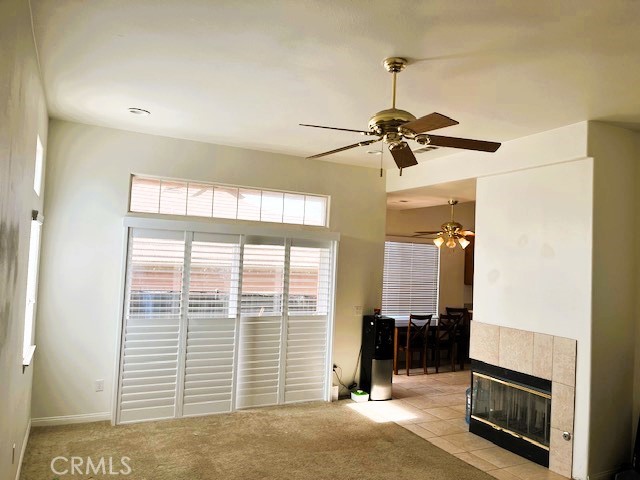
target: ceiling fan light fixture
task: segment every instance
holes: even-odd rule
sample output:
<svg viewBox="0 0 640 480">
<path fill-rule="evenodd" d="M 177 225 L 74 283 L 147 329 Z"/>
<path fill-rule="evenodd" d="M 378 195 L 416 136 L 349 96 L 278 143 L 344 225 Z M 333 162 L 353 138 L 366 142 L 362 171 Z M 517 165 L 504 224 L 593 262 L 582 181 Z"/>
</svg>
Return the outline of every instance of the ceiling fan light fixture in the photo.
<svg viewBox="0 0 640 480">
<path fill-rule="evenodd" d="M 453 237 L 449 237 L 446 242 L 445 244 L 447 248 L 453 249 L 456 247 L 456 243 L 454 238 Z"/>
<path fill-rule="evenodd" d="M 470 241 L 468 240 L 464 237 L 461 237 L 457 239 L 461 247 L 464 249 L 470 244 Z"/>
<path fill-rule="evenodd" d="M 433 241 L 437 248 L 440 248 L 444 242 L 444 240 L 441 236 L 437 236 Z"/>
</svg>

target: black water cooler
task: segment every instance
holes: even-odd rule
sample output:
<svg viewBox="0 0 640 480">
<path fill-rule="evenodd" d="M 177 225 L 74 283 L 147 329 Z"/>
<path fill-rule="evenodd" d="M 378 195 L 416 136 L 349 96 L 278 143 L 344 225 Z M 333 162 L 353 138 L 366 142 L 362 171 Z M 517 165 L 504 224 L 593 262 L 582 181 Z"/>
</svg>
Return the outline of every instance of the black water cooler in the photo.
<svg viewBox="0 0 640 480">
<path fill-rule="evenodd" d="M 393 318 L 377 315 L 368 315 L 363 317 L 362 346 L 362 355 L 359 388 L 370 393 L 370 400 L 388 400 L 392 398 L 393 355 L 393 342 L 395 322 Z"/>
</svg>

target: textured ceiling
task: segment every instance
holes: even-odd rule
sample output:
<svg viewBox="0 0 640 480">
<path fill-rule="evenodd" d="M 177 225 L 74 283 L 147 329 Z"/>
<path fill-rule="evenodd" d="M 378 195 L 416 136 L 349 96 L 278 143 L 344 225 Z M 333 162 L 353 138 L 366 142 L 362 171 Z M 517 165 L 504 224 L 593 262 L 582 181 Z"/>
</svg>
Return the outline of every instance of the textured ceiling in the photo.
<svg viewBox="0 0 640 480">
<path fill-rule="evenodd" d="M 382 58 L 395 55 L 406 56 L 412 63 L 398 78 L 398 106 L 420 116 L 436 110 L 460 121 L 460 125 L 437 131 L 441 134 L 504 141 L 587 119 L 614 121 L 633 127 L 640 122 L 640 27 L 640 0 L 562 0 L 520 1 L 434 0 L 430 1 L 292 0 L 215 1 L 199 0 L 31 0 L 36 38 L 51 115 L 59 118 L 128 130 L 305 156 L 359 141 L 358 134 L 307 129 L 297 123 L 312 123 L 364 129 L 371 114 L 390 106 L 390 76 L 381 66 Z M 362 148 L 327 158 L 333 161 L 374 166 L 380 161 Z M 141 118 L 127 113 L 128 106 L 149 109 L 153 115 Z M 447 148 L 419 155 L 420 161 L 454 152 Z M 385 166 L 392 166 L 389 154 L 385 155 Z"/>
</svg>

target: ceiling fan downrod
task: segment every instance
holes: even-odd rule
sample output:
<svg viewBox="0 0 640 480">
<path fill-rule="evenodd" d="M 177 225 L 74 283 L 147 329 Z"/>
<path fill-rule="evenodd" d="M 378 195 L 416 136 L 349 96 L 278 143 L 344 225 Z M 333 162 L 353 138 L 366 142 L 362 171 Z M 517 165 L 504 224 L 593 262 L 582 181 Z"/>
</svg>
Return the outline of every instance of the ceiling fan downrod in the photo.
<svg viewBox="0 0 640 480">
<path fill-rule="evenodd" d="M 383 65 L 388 72 L 392 73 L 392 109 L 396 109 L 396 93 L 397 77 L 397 73 L 401 72 L 407 65 L 407 60 L 403 58 L 397 57 L 390 57 L 383 60 Z"/>
</svg>

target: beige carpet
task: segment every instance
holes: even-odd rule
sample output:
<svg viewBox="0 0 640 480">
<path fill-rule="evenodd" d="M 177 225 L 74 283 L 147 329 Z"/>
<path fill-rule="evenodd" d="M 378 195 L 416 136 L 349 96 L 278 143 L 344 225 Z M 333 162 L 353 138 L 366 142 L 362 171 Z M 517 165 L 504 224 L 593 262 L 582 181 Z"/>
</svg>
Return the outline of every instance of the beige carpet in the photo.
<svg viewBox="0 0 640 480">
<path fill-rule="evenodd" d="M 139 480 L 211 480 L 292 479 L 310 480 L 337 479 L 417 479 L 486 480 L 492 477 L 454 457 L 398 425 L 391 423 L 375 423 L 348 408 L 349 400 L 335 403 L 321 402 L 241 411 L 229 414 L 111 427 L 107 422 L 57 427 L 39 427 L 32 430 L 22 469 L 21 480 L 124 478 Z M 59 456 L 90 458 L 97 464 L 101 457 L 114 457 L 113 471 L 121 471 L 120 457 L 130 457 L 131 475 L 108 475 L 108 458 L 106 465 L 107 474 L 87 474 L 83 464 L 83 475 L 55 475 L 50 468 L 52 459 Z M 59 472 L 70 465 L 59 459 L 55 466 Z"/>
</svg>

